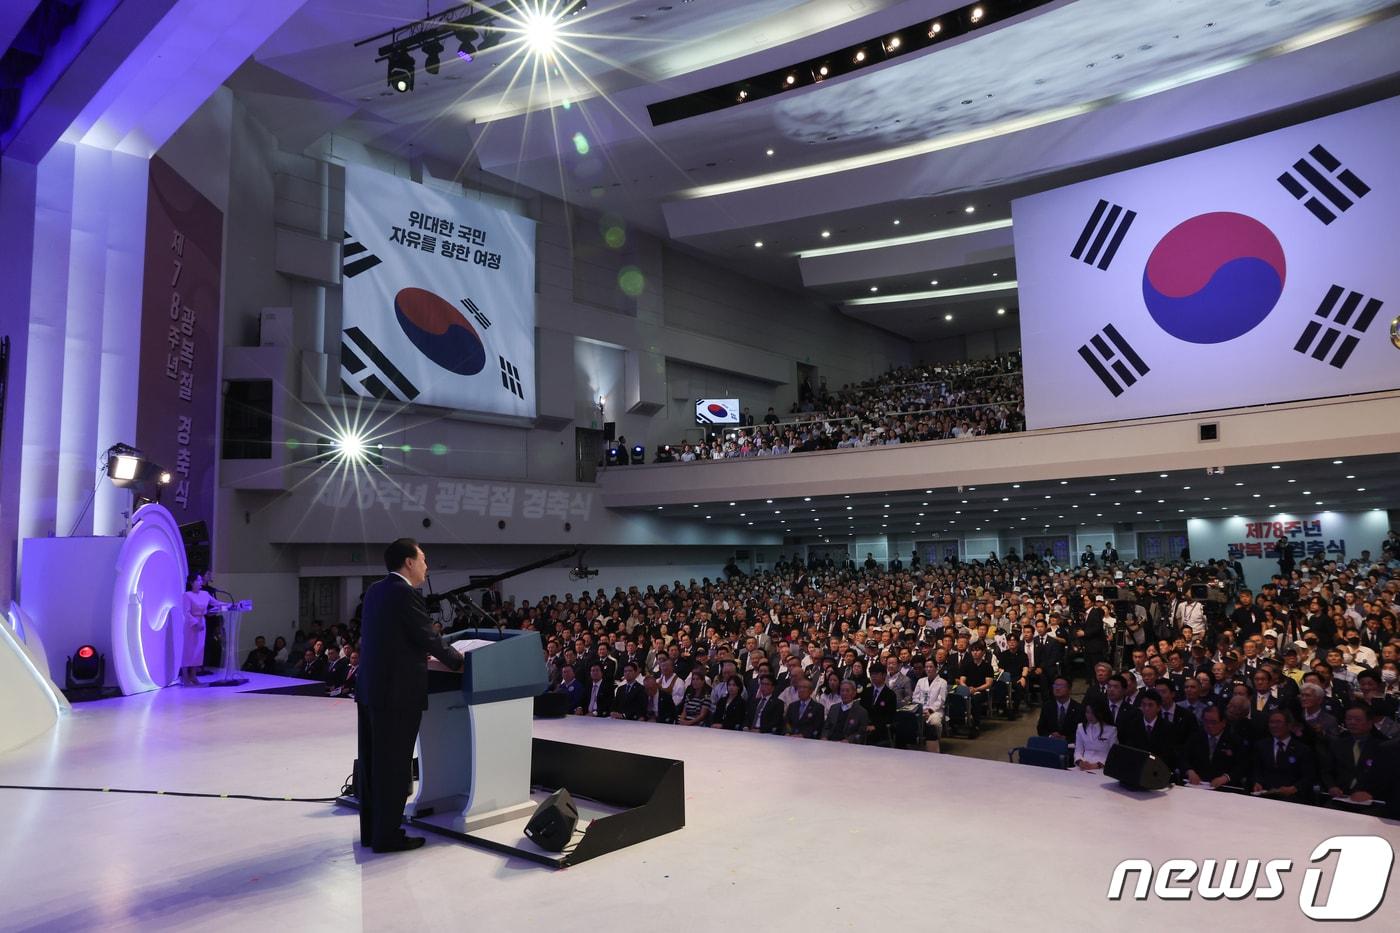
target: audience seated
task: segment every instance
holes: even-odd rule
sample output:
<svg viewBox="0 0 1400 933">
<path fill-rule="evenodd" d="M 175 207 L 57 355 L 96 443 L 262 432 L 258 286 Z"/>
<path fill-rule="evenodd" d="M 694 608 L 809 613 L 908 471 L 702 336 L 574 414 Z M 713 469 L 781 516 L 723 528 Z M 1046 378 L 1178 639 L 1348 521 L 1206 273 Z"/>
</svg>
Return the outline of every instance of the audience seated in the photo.
<svg viewBox="0 0 1400 933">
<path fill-rule="evenodd" d="M 1025 423 L 1019 352 L 982 360 L 898 369 L 831 395 L 823 383 L 817 391 L 804 384 L 788 421 L 782 421 L 771 406 L 759 426 L 746 416 L 740 426 L 715 431 L 703 441 L 658 446 L 653 463 L 712 461 L 737 458 L 778 456 L 796 452 L 876 446 L 1023 431 Z M 618 465 L 628 464 L 625 440 L 616 443 Z"/>
<path fill-rule="evenodd" d="M 1295 801 L 1400 815 L 1400 704 L 1399 551 L 1386 549 L 1380 562 L 1306 560 L 1252 592 L 1234 589 L 1226 566 L 1100 562 L 1070 570 L 1032 554 L 1002 560 L 890 567 L 783 557 L 770 572 L 556 596 L 492 607 L 500 625 L 541 632 L 551 684 L 574 714 L 864 744 L 919 744 L 934 752 L 951 727 L 971 734 L 991 716 L 1016 717 L 1023 708 L 1039 708 L 1036 733 L 1065 739 L 1078 769 L 1098 771 L 1116 742 L 1151 751 L 1184 783 Z M 356 628 L 315 624 L 294 638 L 295 676 L 334 684 L 333 695 L 353 695 Z M 1111 605 L 1094 598 L 1111 580 L 1128 597 Z M 1219 594 L 1203 603 L 1185 595 L 1202 583 Z M 247 663 L 264 663 L 270 651 L 260 637 Z M 922 725 L 921 737 L 900 732 L 910 722 Z"/>
</svg>

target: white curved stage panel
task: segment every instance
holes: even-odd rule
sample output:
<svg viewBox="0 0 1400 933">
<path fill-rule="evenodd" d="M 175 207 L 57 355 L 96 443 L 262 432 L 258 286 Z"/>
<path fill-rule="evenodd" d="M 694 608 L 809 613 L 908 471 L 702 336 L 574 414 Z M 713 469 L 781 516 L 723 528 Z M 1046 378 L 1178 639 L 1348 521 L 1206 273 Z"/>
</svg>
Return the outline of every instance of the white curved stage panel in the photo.
<svg viewBox="0 0 1400 933">
<path fill-rule="evenodd" d="M 182 540 L 174 517 L 160 505 L 146 505 L 135 513 L 132 526 L 126 537 L 81 537 L 26 539 L 23 544 L 20 602 L 48 652 L 48 670 L 54 683 L 64 684 L 66 659 L 83 644 L 92 644 L 107 660 L 107 685 L 117 685 L 124 694 L 144 692 L 170 684 L 177 678 L 184 626 L 171 623 L 171 612 L 179 609 L 188 568 Z"/>
<path fill-rule="evenodd" d="M 0 755 L 48 732 L 71 707 L 47 675 L 47 665 L 43 657 L 43 649 L 35 628 L 25 624 L 23 612 L 12 603 L 9 613 L 0 613 L 0 711 Z"/>
</svg>

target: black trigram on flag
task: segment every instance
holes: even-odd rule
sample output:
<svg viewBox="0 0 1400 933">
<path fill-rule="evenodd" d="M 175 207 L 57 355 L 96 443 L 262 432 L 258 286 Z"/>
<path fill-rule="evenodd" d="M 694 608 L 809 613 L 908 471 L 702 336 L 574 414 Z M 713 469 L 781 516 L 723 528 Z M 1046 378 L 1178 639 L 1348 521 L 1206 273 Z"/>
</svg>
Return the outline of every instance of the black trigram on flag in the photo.
<svg viewBox="0 0 1400 933">
<path fill-rule="evenodd" d="M 509 362 L 502 356 L 498 356 L 501 372 L 502 386 L 523 400 L 524 394 L 518 370 L 514 364 Z"/>
<path fill-rule="evenodd" d="M 357 326 L 344 330 L 341 348 L 341 388 L 343 393 L 386 400 L 411 401 L 421 394 L 417 388 Z"/>
<path fill-rule="evenodd" d="M 1130 227 L 1137 216 L 1136 212 L 1100 199 L 1092 212 L 1071 252 L 1072 258 L 1106 271 L 1109 267 Z"/>
<path fill-rule="evenodd" d="M 1113 395 L 1117 397 L 1141 378 L 1150 372 L 1150 368 L 1112 324 L 1108 324 L 1078 350 L 1079 354 Z"/>
<path fill-rule="evenodd" d="M 489 329 L 491 326 L 491 322 L 478 308 L 470 298 L 464 298 L 459 300 L 464 308 L 477 322 L 484 329 Z"/>
<path fill-rule="evenodd" d="M 1351 171 L 1342 167 L 1338 159 L 1320 144 L 1311 149 L 1308 154 L 1294 163 L 1291 169 L 1278 177 L 1278 182 L 1325 225 L 1331 224 L 1339 215 L 1352 207 L 1355 202 L 1369 193 L 1371 189 Z"/>
<path fill-rule="evenodd" d="M 1316 360 L 1326 362 L 1338 369 L 1343 368 L 1360 342 L 1360 335 L 1365 333 L 1381 309 L 1384 302 L 1375 298 L 1367 298 L 1356 291 L 1349 291 L 1338 285 L 1333 285 L 1327 292 L 1315 313 L 1315 319 L 1309 322 L 1294 347 L 1295 352 L 1307 354 Z"/>
<path fill-rule="evenodd" d="M 346 231 L 342 250 L 343 266 L 343 277 L 352 278 L 380 264 L 382 260 L 368 251 L 366 247 Z"/>
</svg>

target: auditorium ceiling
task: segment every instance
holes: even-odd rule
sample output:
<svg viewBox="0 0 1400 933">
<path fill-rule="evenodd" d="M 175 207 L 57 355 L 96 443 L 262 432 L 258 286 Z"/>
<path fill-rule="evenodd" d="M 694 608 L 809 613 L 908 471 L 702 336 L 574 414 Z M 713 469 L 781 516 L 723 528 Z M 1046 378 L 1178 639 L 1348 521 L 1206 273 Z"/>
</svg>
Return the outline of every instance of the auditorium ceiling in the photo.
<svg viewBox="0 0 1400 933">
<path fill-rule="evenodd" d="M 1246 516 L 1256 520 L 1282 513 L 1355 512 L 1387 508 L 1400 500 L 1400 456 L 1383 455 L 1238 466 L 1210 475 L 1198 469 L 944 488 L 914 489 L 902 492 L 706 502 L 636 509 L 682 520 L 701 520 L 764 533 L 780 533 L 808 544 L 830 538 L 833 544 L 855 535 L 910 534 L 931 540 L 948 535 L 994 535 L 999 531 L 1034 535 L 1084 525 L 1130 524 L 1147 531 L 1160 524 L 1179 526 L 1188 519 Z M 657 469 L 724 469 L 722 465 L 666 465 Z"/>
<path fill-rule="evenodd" d="M 420 73 L 413 93 L 392 92 L 370 46 L 351 44 L 403 22 L 404 5 L 393 0 L 310 0 L 230 83 L 249 95 L 258 114 L 295 150 L 329 132 L 434 163 L 476 182 L 525 186 L 607 214 L 768 281 L 814 294 L 849 314 L 918 341 L 1001 326 L 996 308 L 1015 314 L 1015 289 L 972 299 L 922 299 L 896 304 L 847 304 L 852 299 L 928 289 L 927 281 L 973 280 L 992 268 L 1014 279 L 1012 231 L 1006 226 L 959 250 L 961 234 L 925 250 L 889 247 L 798 260 L 800 251 L 959 228 L 976 221 L 1007 220 L 1015 196 L 1219 143 L 1400 91 L 1400 4 L 1392 0 L 1078 0 L 1048 3 L 955 41 L 893 57 L 850 74 L 688 119 L 653 127 L 647 105 L 777 69 L 883 36 L 964 5 L 953 0 L 590 0 L 587 11 L 563 24 L 566 46 L 552 68 L 496 49 L 463 63 L 448 52 L 438 75 Z"/>
</svg>

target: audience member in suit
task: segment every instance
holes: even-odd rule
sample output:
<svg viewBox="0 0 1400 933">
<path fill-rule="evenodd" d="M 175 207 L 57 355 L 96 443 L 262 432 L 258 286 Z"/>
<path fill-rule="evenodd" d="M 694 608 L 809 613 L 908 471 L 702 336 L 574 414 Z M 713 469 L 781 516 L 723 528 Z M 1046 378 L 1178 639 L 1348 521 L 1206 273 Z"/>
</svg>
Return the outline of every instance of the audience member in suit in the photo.
<svg viewBox="0 0 1400 933">
<path fill-rule="evenodd" d="M 1108 679 L 1107 692 L 1108 718 L 1105 724 L 1115 726 L 1117 743 L 1140 749 L 1145 748 L 1147 737 L 1142 727 L 1142 712 L 1127 701 L 1127 679 L 1121 675 L 1113 675 Z"/>
<path fill-rule="evenodd" d="M 726 693 L 715 703 L 710 721 L 711 727 L 738 731 L 744 728 L 747 707 L 742 679 L 737 674 L 730 676 L 726 682 Z"/>
<path fill-rule="evenodd" d="M 768 734 L 782 734 L 784 726 L 784 708 L 775 691 L 776 687 L 773 677 L 765 675 L 760 678 L 758 692 L 749 707 L 745 728 L 749 731 L 753 731 Z"/>
<path fill-rule="evenodd" d="M 608 717 L 611 712 L 615 688 L 613 683 L 605 678 L 603 663 L 594 660 L 589 666 L 590 682 L 585 686 L 581 714 L 599 717 Z"/>
<path fill-rule="evenodd" d="M 647 712 L 647 697 L 645 688 L 637 678 L 639 667 L 635 661 L 627 661 L 623 667 L 623 680 L 615 689 L 611 706 L 611 718 L 638 721 L 644 718 Z"/>
<path fill-rule="evenodd" d="M 292 673 L 293 677 L 320 681 L 324 679 L 326 668 L 325 659 L 317 655 L 313 648 L 308 647 L 304 652 L 302 660 L 294 669 Z"/>
<path fill-rule="evenodd" d="M 555 691 L 565 694 L 568 698 L 568 712 L 573 713 L 581 713 L 585 695 L 585 689 L 583 683 L 576 678 L 573 666 L 564 665 L 560 669 L 561 682 L 555 687 Z"/>
<path fill-rule="evenodd" d="M 1270 714 L 1275 710 L 1283 708 L 1273 688 L 1272 677 L 1267 669 L 1259 668 L 1253 674 L 1251 680 L 1254 689 L 1250 692 L 1251 714 L 1256 723 L 1267 731 L 1267 725 Z"/>
<path fill-rule="evenodd" d="M 1062 739 L 1069 743 L 1074 741 L 1079 723 L 1084 720 L 1084 706 L 1070 697 L 1070 685 L 1067 677 L 1057 675 L 1051 685 L 1052 697 L 1046 701 L 1042 708 L 1037 724 L 1037 735 L 1043 737 L 1053 737 Z"/>
<path fill-rule="evenodd" d="M 1161 705 L 1159 696 L 1155 691 L 1142 690 L 1140 699 L 1139 710 L 1142 716 L 1141 734 L 1146 740 L 1142 745 L 1136 746 L 1154 755 L 1166 765 L 1169 770 L 1175 772 L 1178 766 L 1178 749 L 1175 732 L 1171 724 L 1161 716 Z"/>
<path fill-rule="evenodd" d="M 895 692 L 888 686 L 885 668 L 877 664 L 871 667 L 872 682 L 865 689 L 861 697 L 861 703 L 865 708 L 869 719 L 866 744 L 887 745 L 891 740 L 891 731 L 897 706 Z"/>
<path fill-rule="evenodd" d="M 829 708 L 824 729 L 825 739 L 832 741 L 839 741 L 856 744 L 863 743 L 869 722 L 869 718 L 865 709 L 858 701 L 856 684 L 849 680 L 844 680 L 840 687 L 841 700 Z"/>
<path fill-rule="evenodd" d="M 1171 681 L 1165 679 L 1158 682 L 1155 689 L 1161 701 L 1160 715 L 1167 723 L 1171 731 L 1173 744 L 1177 750 L 1179 756 L 1191 737 L 1199 729 L 1199 723 L 1193 713 L 1176 701 L 1176 690 Z"/>
<path fill-rule="evenodd" d="M 341 657 L 338 647 L 334 645 L 329 645 L 326 651 L 324 681 L 333 688 L 339 688 L 343 683 L 349 668 L 349 657 Z"/>
<path fill-rule="evenodd" d="M 1376 727 L 1376 717 L 1372 708 L 1363 703 L 1353 703 L 1345 712 L 1345 731 L 1331 741 L 1321 767 L 1320 784 L 1333 799 L 1345 799 L 1359 803 L 1365 803 L 1378 796 L 1385 798 L 1380 792 L 1382 773 L 1378 766 L 1381 748 L 1386 740 Z"/>
<path fill-rule="evenodd" d="M 1082 702 L 1087 705 L 1099 699 L 1108 700 L 1107 684 L 1112 672 L 1112 667 L 1106 662 L 1099 662 L 1092 669 L 1092 681 L 1086 689 Z"/>
<path fill-rule="evenodd" d="M 330 696 L 353 697 L 356 690 L 359 666 L 359 652 L 351 650 L 348 657 L 349 665 L 344 678 L 339 688 L 334 689 L 330 692 Z"/>
<path fill-rule="evenodd" d="M 785 714 L 786 733 L 790 736 L 812 739 L 821 739 L 825 722 L 826 708 L 812 696 L 812 688 L 809 680 L 798 680 L 797 685 L 797 699 L 788 705 Z"/>
<path fill-rule="evenodd" d="M 1302 713 L 1299 722 L 1310 735 L 1320 739 L 1320 744 L 1323 748 L 1342 731 L 1337 719 L 1326 709 L 1325 702 L 1327 698 L 1324 689 L 1315 682 L 1304 682 L 1299 689 L 1299 701 Z M 1319 742 L 1310 742 L 1315 748 Z"/>
<path fill-rule="evenodd" d="M 1117 743 L 1117 729 L 1109 722 L 1110 712 L 1108 703 L 1100 698 L 1084 706 L 1085 719 L 1077 725 L 1074 746 L 1074 763 L 1080 770 L 1093 771 L 1102 768 L 1112 746 Z"/>
<path fill-rule="evenodd" d="M 596 650 L 596 656 L 588 659 L 589 665 L 598 664 L 602 666 L 603 680 L 610 684 L 615 684 L 619 676 L 619 665 L 617 659 L 612 656 L 606 644 L 599 643 Z"/>
<path fill-rule="evenodd" d="M 1026 643 L 1031 688 L 1044 698 L 1054 678 L 1060 675 L 1063 656 L 1063 648 L 1057 639 L 1050 635 L 1045 622 L 1036 622 L 1033 634 Z"/>
<path fill-rule="evenodd" d="M 422 714 L 428 705 L 427 657 L 431 655 L 450 669 L 461 670 L 464 658 L 435 634 L 423 598 L 417 589 L 427 578 L 426 556 L 414 540 L 406 538 L 391 543 L 384 553 L 388 576 L 367 588 L 362 606 L 361 661 L 357 671 L 358 747 L 361 844 L 380 852 L 406 851 L 423 845 L 423 838 L 406 836 L 401 827 L 404 804 L 410 789 L 412 756 Z"/>
<path fill-rule="evenodd" d="M 1228 729 L 1223 711 L 1211 704 L 1204 712 L 1201 727 L 1189 740 L 1185 752 L 1185 779 L 1192 784 L 1208 784 L 1217 789 L 1223 786 L 1244 787 L 1249 771 L 1248 746 L 1238 735 Z"/>
<path fill-rule="evenodd" d="M 1203 722 L 1205 710 L 1209 707 L 1216 705 L 1208 699 L 1208 692 L 1202 685 L 1199 679 L 1195 677 L 1189 677 L 1185 679 L 1183 695 L 1178 705 L 1190 712 L 1197 723 Z"/>
<path fill-rule="evenodd" d="M 1317 771 L 1315 758 L 1311 749 L 1292 735 L 1293 716 L 1285 710 L 1276 708 L 1270 715 L 1268 721 L 1269 736 L 1254 743 L 1251 756 L 1253 769 L 1252 788 L 1255 793 L 1266 793 L 1273 796 L 1298 802 L 1310 801 Z"/>
</svg>

